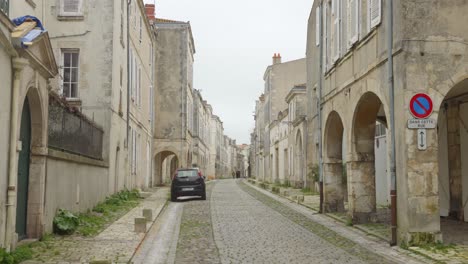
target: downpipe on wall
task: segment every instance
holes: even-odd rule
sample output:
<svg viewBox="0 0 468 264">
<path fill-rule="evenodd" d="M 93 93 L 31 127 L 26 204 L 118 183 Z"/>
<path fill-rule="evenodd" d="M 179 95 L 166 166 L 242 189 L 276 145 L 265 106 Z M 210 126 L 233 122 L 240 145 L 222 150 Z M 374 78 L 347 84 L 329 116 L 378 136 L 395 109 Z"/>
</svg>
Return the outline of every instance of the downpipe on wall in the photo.
<svg viewBox="0 0 468 264">
<path fill-rule="evenodd" d="M 393 246 L 397 244 L 397 199 L 396 176 L 396 152 L 395 131 L 394 102 L 394 83 L 393 60 L 393 0 L 388 0 L 388 27 L 389 27 L 387 40 L 388 40 L 387 46 L 388 52 L 388 66 L 390 101 L 390 109 L 391 145 L 390 169 L 391 175 L 391 188 L 390 192 L 391 202 L 391 238 L 390 245 Z"/>
<path fill-rule="evenodd" d="M 322 97 L 323 75 L 323 23 L 323 10 L 322 12 L 323 5 L 323 1 L 320 1 L 320 17 L 319 22 L 320 20 L 320 26 L 319 28 L 320 32 L 319 37 L 320 35 L 319 48 L 320 46 L 319 71 L 319 81 L 317 109 L 318 111 L 318 132 L 319 152 L 318 150 L 319 156 L 319 192 L 320 196 L 319 213 L 323 213 L 323 202 L 324 198 L 323 189 L 323 170 L 322 147 L 323 149 L 322 142 Z"/>
</svg>

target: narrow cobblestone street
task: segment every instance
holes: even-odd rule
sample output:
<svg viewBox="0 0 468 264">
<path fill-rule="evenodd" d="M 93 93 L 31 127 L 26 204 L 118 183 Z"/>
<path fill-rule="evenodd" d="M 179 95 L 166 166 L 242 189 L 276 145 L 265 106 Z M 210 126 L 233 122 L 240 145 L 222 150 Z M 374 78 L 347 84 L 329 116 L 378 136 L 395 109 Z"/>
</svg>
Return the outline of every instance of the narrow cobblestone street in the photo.
<svg viewBox="0 0 468 264">
<path fill-rule="evenodd" d="M 159 228 L 164 231 L 159 237 L 173 237 L 172 241 L 166 239 L 162 241 L 151 237 L 158 237 L 157 232 L 150 233 L 140 250 L 133 259 L 134 263 L 419 263 L 408 257 L 395 254 L 395 258 L 378 254 L 380 249 L 365 247 L 343 236 L 326 226 L 314 221 L 304 214 L 247 185 L 244 181 L 228 180 L 221 180 L 207 185 L 208 197 L 207 201 L 195 199 L 182 200 L 169 206 L 161 220 L 166 222 L 170 220 L 171 227 Z M 166 234 L 169 229 L 171 235 Z"/>
</svg>

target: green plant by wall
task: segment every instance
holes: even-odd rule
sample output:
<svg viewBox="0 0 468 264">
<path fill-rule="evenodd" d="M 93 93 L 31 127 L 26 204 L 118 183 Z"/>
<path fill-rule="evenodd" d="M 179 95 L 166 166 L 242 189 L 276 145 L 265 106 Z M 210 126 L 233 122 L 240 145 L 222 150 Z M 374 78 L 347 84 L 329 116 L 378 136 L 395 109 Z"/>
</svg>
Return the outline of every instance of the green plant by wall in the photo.
<svg viewBox="0 0 468 264">
<path fill-rule="evenodd" d="M 63 209 L 59 209 L 58 213 L 57 214 L 54 218 L 53 223 L 54 233 L 56 233 L 62 235 L 69 235 L 75 232 L 79 224 L 79 220 L 77 216 L 76 216 L 71 212 L 67 210 Z"/>
<path fill-rule="evenodd" d="M 22 247 L 18 247 L 15 251 L 8 253 L 7 253 L 5 249 L 1 248 L 0 249 L 0 264 L 15 264 L 20 263 L 27 260 L 32 259 L 33 255 L 33 251 L 27 246 L 20 246 Z"/>
<path fill-rule="evenodd" d="M 319 166 L 317 164 L 313 164 L 308 166 L 308 171 L 307 175 L 309 179 L 311 179 L 315 182 L 319 182 Z"/>
</svg>

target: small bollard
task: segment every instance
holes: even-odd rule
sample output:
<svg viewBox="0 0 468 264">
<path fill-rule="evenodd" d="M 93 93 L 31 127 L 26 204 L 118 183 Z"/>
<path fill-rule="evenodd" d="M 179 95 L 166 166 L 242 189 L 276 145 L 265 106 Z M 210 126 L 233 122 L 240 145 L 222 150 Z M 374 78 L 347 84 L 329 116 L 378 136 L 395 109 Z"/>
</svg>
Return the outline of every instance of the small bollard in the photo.
<svg viewBox="0 0 468 264">
<path fill-rule="evenodd" d="M 151 222 L 153 218 L 152 215 L 152 209 L 143 209 L 143 217 L 149 222 Z"/>
<path fill-rule="evenodd" d="M 304 196 L 303 195 L 299 195 L 297 198 L 298 203 L 303 203 L 304 201 Z"/>
<path fill-rule="evenodd" d="M 134 221 L 135 221 L 134 232 L 139 233 L 146 233 L 146 226 L 147 222 L 146 218 L 135 218 Z"/>
<path fill-rule="evenodd" d="M 289 196 L 289 192 L 288 191 L 284 191 L 283 194 L 283 196 L 287 196 L 285 197 Z"/>
</svg>

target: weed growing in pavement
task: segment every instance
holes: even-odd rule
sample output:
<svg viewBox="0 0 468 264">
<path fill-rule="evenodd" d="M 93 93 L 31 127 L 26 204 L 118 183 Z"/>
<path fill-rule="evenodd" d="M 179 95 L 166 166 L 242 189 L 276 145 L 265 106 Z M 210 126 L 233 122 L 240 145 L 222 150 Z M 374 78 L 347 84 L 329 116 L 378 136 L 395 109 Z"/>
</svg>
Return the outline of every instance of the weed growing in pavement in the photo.
<svg viewBox="0 0 468 264">
<path fill-rule="evenodd" d="M 84 236 L 92 236 L 96 235 L 106 227 L 110 223 L 116 220 L 125 213 L 139 204 L 141 197 L 137 190 L 124 190 L 120 192 L 107 197 L 105 201 L 95 206 L 92 211 L 78 216 L 80 223 L 77 229 L 78 233 Z"/>
<path fill-rule="evenodd" d="M 24 246 L 17 247 L 13 252 L 8 253 L 5 249 L 1 248 L 0 249 L 0 264 L 15 264 L 20 263 L 27 260 L 32 259 L 33 255 L 33 251 L 32 250 L 28 245 L 24 245 Z"/>
<path fill-rule="evenodd" d="M 426 250 L 430 251 L 434 253 L 448 253 L 450 249 L 451 250 L 455 250 L 455 245 L 453 244 L 445 244 L 440 241 L 435 242 L 418 246 Z"/>
<path fill-rule="evenodd" d="M 318 193 L 314 191 L 309 187 L 308 187 L 301 189 L 301 192 L 305 195 L 318 195 Z"/>
</svg>

